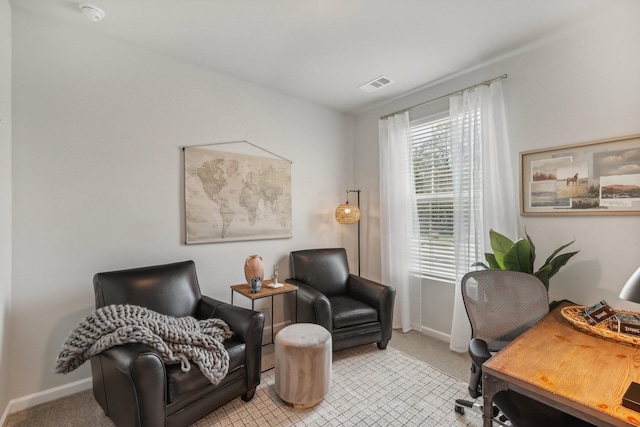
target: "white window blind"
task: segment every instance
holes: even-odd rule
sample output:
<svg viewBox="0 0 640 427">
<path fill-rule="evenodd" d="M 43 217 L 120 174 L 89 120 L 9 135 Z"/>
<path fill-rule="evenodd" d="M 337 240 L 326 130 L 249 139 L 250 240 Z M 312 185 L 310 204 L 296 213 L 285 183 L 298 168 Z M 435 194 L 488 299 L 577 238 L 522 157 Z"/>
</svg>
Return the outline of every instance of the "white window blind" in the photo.
<svg viewBox="0 0 640 427">
<path fill-rule="evenodd" d="M 455 283 L 455 258 L 453 212 L 454 208 L 453 197 L 453 181 L 451 165 L 450 121 L 447 113 L 411 122 L 409 128 L 414 177 L 414 188 L 416 199 L 420 232 L 419 239 L 416 239 L 411 258 L 411 267 L 420 277 Z"/>
</svg>

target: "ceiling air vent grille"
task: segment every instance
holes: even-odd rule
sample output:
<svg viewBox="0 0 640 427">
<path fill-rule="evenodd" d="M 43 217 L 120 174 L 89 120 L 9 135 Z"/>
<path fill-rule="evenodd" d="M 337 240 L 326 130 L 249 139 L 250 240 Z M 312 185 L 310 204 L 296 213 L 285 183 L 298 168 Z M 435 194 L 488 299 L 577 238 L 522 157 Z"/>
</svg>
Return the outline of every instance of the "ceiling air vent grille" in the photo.
<svg viewBox="0 0 640 427">
<path fill-rule="evenodd" d="M 366 92 L 372 92 L 377 90 L 394 82 L 390 79 L 384 76 L 380 76 L 375 79 L 368 82 L 358 87 Z"/>
</svg>

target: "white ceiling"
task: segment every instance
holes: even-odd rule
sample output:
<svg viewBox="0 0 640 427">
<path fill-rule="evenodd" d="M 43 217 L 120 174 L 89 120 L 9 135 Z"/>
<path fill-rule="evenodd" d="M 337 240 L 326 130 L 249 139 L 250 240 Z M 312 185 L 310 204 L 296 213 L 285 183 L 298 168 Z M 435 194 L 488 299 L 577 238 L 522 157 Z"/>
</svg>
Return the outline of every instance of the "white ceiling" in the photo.
<svg viewBox="0 0 640 427">
<path fill-rule="evenodd" d="M 92 23 L 83 17 L 75 0 L 10 0 L 12 8 L 39 15 L 58 24 L 77 27 L 171 56 L 184 61 L 339 110 L 353 113 L 442 79 L 560 32 L 566 31 L 624 0 L 88 0 L 106 11 L 106 17 L 101 23 Z M 396 82 L 372 93 L 363 92 L 358 86 L 382 75 L 389 77 Z"/>
</svg>

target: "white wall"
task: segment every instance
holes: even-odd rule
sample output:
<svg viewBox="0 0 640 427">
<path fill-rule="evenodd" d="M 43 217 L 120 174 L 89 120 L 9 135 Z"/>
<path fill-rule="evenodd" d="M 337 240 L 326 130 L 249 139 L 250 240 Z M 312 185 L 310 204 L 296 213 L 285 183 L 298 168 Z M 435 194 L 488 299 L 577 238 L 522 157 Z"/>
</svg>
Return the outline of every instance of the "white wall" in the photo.
<svg viewBox="0 0 640 427">
<path fill-rule="evenodd" d="M 247 255 L 260 253 L 268 266 L 277 261 L 286 272 L 288 252 L 293 249 L 340 245 L 343 231 L 333 220 L 333 210 L 348 188 L 362 189 L 362 222 L 363 276 L 380 279 L 377 117 L 503 73 L 510 74 L 504 83 L 514 157 L 521 151 L 639 133 L 640 31 L 633 19 L 640 15 L 640 3 L 633 2 L 581 28 L 518 55 L 479 68 L 360 115 L 354 123 L 342 114 L 94 35 L 90 31 L 79 33 L 14 11 L 12 24 L 7 16 L 8 4 L 0 2 L 0 171 L 0 268 L 2 272 L 0 320 L 11 313 L 11 354 L 6 362 L 8 321 L 1 321 L 0 406 L 10 397 L 26 405 L 52 397 L 51 389 L 90 377 L 88 366 L 66 376 L 51 374 L 55 358 L 69 331 L 93 308 L 92 276 L 94 272 L 194 258 L 204 293 L 229 301 L 229 285 L 243 281 L 242 264 Z M 187 246 L 182 244 L 181 146 L 245 139 L 293 160 L 293 239 Z M 551 283 L 551 296 L 588 304 L 606 298 L 613 306 L 626 306 L 615 297 L 623 281 L 638 266 L 640 221 L 639 217 L 520 217 L 521 224 L 534 238 L 541 256 L 574 237 L 580 253 Z M 417 291 L 415 323 L 435 334 L 449 334 L 453 286 L 427 282 Z M 11 115 L 6 94 L 13 95 L 13 148 L 4 118 Z M 13 25 L 13 85 L 11 94 L 11 59 L 7 45 L 11 31 Z M 4 236 L 13 230 L 13 252 Z M 8 397 L 6 375 L 10 364 L 11 377 Z M 345 246 L 354 244 L 351 228 Z M 11 311 L 8 306 L 10 288 L 13 293 Z M 344 172 L 353 163 L 355 174 Z M 13 203 L 13 226 L 8 211 Z"/>
<path fill-rule="evenodd" d="M 0 5 L 0 417 L 10 398 L 9 389 L 9 338 L 10 334 L 9 325 L 9 319 L 11 299 L 11 248 L 12 234 L 11 225 L 12 191 L 11 184 L 12 180 L 11 175 L 12 168 L 11 159 L 11 131 L 12 125 L 11 102 L 11 12 L 8 0 L 1 0 Z"/>
<path fill-rule="evenodd" d="M 14 249 L 11 369 L 11 396 L 26 407 L 42 398 L 38 393 L 90 377 L 88 364 L 65 376 L 52 374 L 55 359 L 68 333 L 94 308 L 92 277 L 95 272 L 190 259 L 195 260 L 202 291 L 215 298 L 230 301 L 230 285 L 244 282 L 243 263 L 248 254 L 262 254 L 267 267 L 278 261 L 283 277 L 288 270 L 288 252 L 297 249 L 341 245 L 341 229 L 332 216 L 351 175 L 345 172 L 351 148 L 353 120 L 346 115 L 92 34 L 90 26 L 82 33 L 49 23 L 13 10 L 14 61 L 13 158 Z M 243 139 L 292 160 L 293 239 L 194 245 L 183 245 L 181 147 Z"/>
<path fill-rule="evenodd" d="M 377 121 L 380 116 L 451 92 L 505 73 L 509 76 L 503 83 L 514 166 L 518 170 L 518 152 L 640 133 L 640 28 L 636 23 L 640 13 L 640 1 L 617 1 L 615 9 L 550 37 L 546 41 L 514 55 L 476 69 L 359 115 L 356 119 L 356 184 L 372 196 L 379 194 L 378 176 Z M 544 260 L 559 245 L 577 239 L 571 248 L 581 250 L 562 271 L 551 279 L 550 298 L 555 300 L 566 298 L 582 304 L 593 304 L 604 298 L 615 307 L 639 309 L 637 305 L 618 300 L 617 295 L 625 280 L 640 265 L 640 216 L 569 216 L 565 217 L 520 217 L 520 230 L 525 227 L 536 244 L 538 256 Z M 412 296 L 412 301 L 422 301 L 421 309 L 416 302 L 411 321 L 426 332 L 446 339 L 450 331 L 454 285 L 426 281 Z M 367 219 L 366 276 L 379 279 L 379 197 L 367 209 L 373 214 Z"/>
</svg>

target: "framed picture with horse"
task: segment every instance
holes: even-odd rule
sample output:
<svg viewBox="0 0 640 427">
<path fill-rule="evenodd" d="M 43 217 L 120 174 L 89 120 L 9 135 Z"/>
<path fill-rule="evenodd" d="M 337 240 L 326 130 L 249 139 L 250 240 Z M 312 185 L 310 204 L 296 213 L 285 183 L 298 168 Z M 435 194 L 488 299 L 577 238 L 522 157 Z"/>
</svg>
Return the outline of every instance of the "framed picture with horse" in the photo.
<svg viewBox="0 0 640 427">
<path fill-rule="evenodd" d="M 640 215 L 640 134 L 610 139 L 520 153 L 520 206 L 522 215 Z"/>
</svg>

